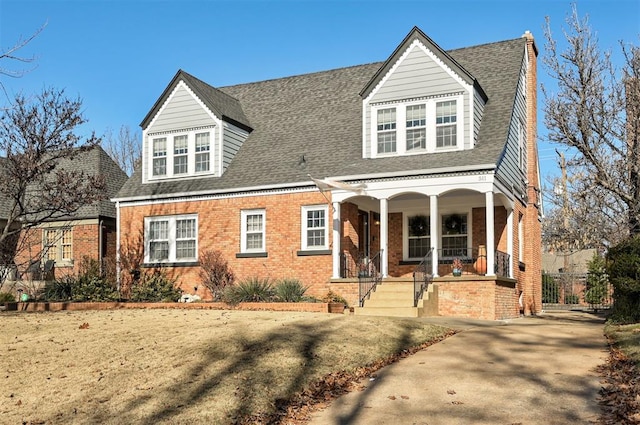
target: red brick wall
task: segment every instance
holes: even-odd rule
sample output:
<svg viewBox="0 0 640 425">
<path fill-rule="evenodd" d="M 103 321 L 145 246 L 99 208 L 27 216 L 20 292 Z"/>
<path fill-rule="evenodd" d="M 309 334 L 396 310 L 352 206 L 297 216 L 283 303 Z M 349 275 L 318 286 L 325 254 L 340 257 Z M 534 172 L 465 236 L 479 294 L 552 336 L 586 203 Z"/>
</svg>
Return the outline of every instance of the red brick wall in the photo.
<svg viewBox="0 0 640 425">
<path fill-rule="evenodd" d="M 489 320 L 493 320 L 517 317 L 517 311 L 516 307 L 517 299 L 512 283 L 489 280 L 470 280 L 465 279 L 451 282 L 436 282 L 439 302 L 438 311 L 441 316 L 455 316 Z"/>
</svg>

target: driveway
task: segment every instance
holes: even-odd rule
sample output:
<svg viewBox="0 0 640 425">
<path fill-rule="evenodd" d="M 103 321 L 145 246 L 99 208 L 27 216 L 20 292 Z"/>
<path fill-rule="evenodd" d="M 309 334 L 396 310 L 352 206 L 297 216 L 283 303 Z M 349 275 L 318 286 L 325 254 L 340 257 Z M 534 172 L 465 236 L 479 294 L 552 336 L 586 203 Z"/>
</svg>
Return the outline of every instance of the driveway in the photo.
<svg viewBox="0 0 640 425">
<path fill-rule="evenodd" d="M 492 322 L 445 318 L 432 318 L 423 320 L 462 330 L 458 334 L 383 369 L 367 381 L 363 391 L 355 391 L 335 400 L 326 410 L 315 412 L 310 423 L 315 425 L 348 424 L 402 424 L 431 425 L 488 424 L 492 425 L 587 424 L 597 419 L 600 411 L 597 400 L 600 383 L 595 368 L 606 360 L 608 350 L 603 333 L 604 319 L 587 313 L 563 312 L 504 321 Z"/>
</svg>

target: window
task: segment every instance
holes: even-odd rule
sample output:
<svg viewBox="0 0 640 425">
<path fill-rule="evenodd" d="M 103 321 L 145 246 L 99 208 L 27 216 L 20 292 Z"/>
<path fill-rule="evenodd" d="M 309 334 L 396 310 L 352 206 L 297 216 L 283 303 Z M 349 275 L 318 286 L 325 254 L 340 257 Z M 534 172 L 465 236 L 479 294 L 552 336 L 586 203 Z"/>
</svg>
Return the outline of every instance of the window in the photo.
<svg viewBox="0 0 640 425">
<path fill-rule="evenodd" d="M 180 216 L 150 217 L 145 218 L 145 262 L 149 263 L 164 262 L 174 262 L 197 261 L 197 216 L 193 215 Z"/>
<path fill-rule="evenodd" d="M 265 210 L 247 210 L 241 212 L 241 252 L 245 253 L 250 252 L 265 252 Z"/>
<path fill-rule="evenodd" d="M 467 239 L 468 235 L 467 214 L 451 214 L 442 216 L 442 257 L 467 256 Z"/>
<path fill-rule="evenodd" d="M 166 175 L 166 165 L 167 147 L 166 138 L 157 138 L 153 140 L 153 157 L 152 172 L 153 176 L 162 176 Z"/>
<path fill-rule="evenodd" d="M 428 216 L 422 215 L 417 215 L 413 216 L 409 216 L 407 220 L 408 250 L 408 257 L 413 259 L 425 257 L 428 253 L 431 248 L 430 243 L 430 220 Z"/>
<path fill-rule="evenodd" d="M 302 250 L 323 250 L 328 249 L 328 228 L 327 224 L 328 210 L 328 206 L 308 206 L 302 208 Z"/>
<path fill-rule="evenodd" d="M 406 150 L 409 151 L 419 149 L 426 149 L 426 104 L 421 104 L 419 105 L 406 106 Z"/>
<path fill-rule="evenodd" d="M 169 135 L 156 135 L 150 137 L 149 157 L 148 170 L 145 175 L 150 180 L 154 180 L 166 178 L 183 178 L 191 176 L 209 174 L 216 171 L 215 161 L 210 154 L 215 151 L 215 132 L 211 130 L 204 131 L 200 128 L 187 131 L 182 131 Z"/>
<path fill-rule="evenodd" d="M 449 147 L 455 147 L 457 144 L 457 124 L 456 102 L 454 99 L 453 101 L 437 102 L 436 107 L 436 148 Z"/>
<path fill-rule="evenodd" d="M 52 260 L 58 263 L 70 262 L 73 260 L 72 243 L 72 229 L 45 229 L 43 232 L 43 258 L 46 260 Z"/>
<path fill-rule="evenodd" d="M 175 175 L 180 174 L 186 174 L 188 171 L 188 138 L 186 135 L 174 136 L 174 156 L 173 160 L 174 172 Z"/>
<path fill-rule="evenodd" d="M 378 153 L 391 153 L 396 152 L 396 108 L 389 108 L 387 109 L 382 109 L 377 111 L 377 135 Z"/>
<path fill-rule="evenodd" d="M 209 133 L 197 133 L 195 136 L 195 171 L 196 173 L 209 171 L 210 167 L 210 156 L 209 152 L 210 150 Z"/>
</svg>

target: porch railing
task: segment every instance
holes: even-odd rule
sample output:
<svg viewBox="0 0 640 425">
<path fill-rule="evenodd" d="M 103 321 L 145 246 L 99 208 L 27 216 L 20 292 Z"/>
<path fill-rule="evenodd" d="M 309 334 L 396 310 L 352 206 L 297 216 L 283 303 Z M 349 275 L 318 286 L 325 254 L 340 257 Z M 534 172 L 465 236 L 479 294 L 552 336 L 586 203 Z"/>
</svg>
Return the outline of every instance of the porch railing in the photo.
<svg viewBox="0 0 640 425">
<path fill-rule="evenodd" d="M 505 277 L 509 277 L 510 271 L 510 254 L 497 250 L 495 253 L 495 266 L 494 264 L 495 274 L 498 276 Z"/>
<path fill-rule="evenodd" d="M 481 251 L 477 248 L 447 248 L 438 250 L 438 272 L 439 276 L 454 275 L 486 275 L 488 272 L 486 258 L 486 251 Z M 509 277 L 509 270 L 510 254 L 496 250 L 494 258 L 494 273 L 498 276 L 505 277 Z"/>
<path fill-rule="evenodd" d="M 359 306 L 363 308 L 365 299 L 368 299 L 371 293 L 380 282 L 381 280 L 380 266 L 381 260 L 381 255 L 382 251 L 380 251 L 371 258 L 372 259 L 364 258 L 358 265 L 359 296 Z"/>
<path fill-rule="evenodd" d="M 433 277 L 432 270 L 432 254 L 433 250 L 431 249 L 423 258 L 420 263 L 413 272 L 414 288 L 414 307 L 417 307 L 418 301 L 431 282 Z"/>
</svg>

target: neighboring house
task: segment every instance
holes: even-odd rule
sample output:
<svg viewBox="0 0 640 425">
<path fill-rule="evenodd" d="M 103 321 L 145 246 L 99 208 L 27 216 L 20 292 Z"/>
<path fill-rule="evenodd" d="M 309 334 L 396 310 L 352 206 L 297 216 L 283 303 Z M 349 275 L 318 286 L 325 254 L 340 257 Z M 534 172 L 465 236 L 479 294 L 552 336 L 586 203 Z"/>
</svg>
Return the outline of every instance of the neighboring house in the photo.
<svg viewBox="0 0 640 425">
<path fill-rule="evenodd" d="M 114 199 L 119 213 L 119 245 L 122 253 L 143 249 L 142 267 L 162 266 L 177 278 L 187 293 L 198 287 L 199 255 L 206 250 L 221 250 L 239 280 L 251 277 L 291 277 L 300 279 L 312 295 L 322 296 L 330 290 L 345 297 L 353 306 L 361 303 L 357 276 L 376 271 L 386 283 L 410 277 L 424 259 L 438 292 L 435 314 L 497 319 L 541 311 L 541 203 L 536 140 L 536 72 L 537 50 L 530 33 L 516 39 L 445 52 L 419 29 L 415 27 L 386 61 L 266 81 L 215 88 L 180 69 L 141 123 L 143 134 L 142 164 Z M 463 261 L 464 273 L 460 278 L 451 275 L 455 258 Z M 473 263 L 486 249 L 485 270 L 473 268 Z"/>
<path fill-rule="evenodd" d="M 544 273 L 573 273 L 584 274 L 588 273 L 589 265 L 597 251 L 596 249 L 584 249 L 565 254 L 559 251 L 551 250 L 547 250 L 542 253 L 542 269 Z"/>
<path fill-rule="evenodd" d="M 116 214 L 115 205 L 108 199 L 117 193 L 128 177 L 99 145 L 79 154 L 72 159 L 64 159 L 61 168 L 82 172 L 86 175 L 101 175 L 105 178 L 106 194 L 104 199 L 93 204 L 82 206 L 74 215 L 46 221 L 32 228 L 21 230 L 15 253 L 15 264 L 17 268 L 17 278 L 24 280 L 35 280 L 57 278 L 78 272 L 84 257 L 102 261 L 109 259 L 115 264 L 116 236 Z M 4 204 L 10 205 L 5 201 L 0 200 L 0 208 Z M 45 272 L 46 276 L 41 275 Z"/>
</svg>

